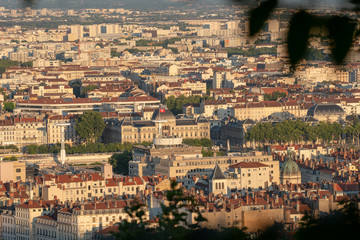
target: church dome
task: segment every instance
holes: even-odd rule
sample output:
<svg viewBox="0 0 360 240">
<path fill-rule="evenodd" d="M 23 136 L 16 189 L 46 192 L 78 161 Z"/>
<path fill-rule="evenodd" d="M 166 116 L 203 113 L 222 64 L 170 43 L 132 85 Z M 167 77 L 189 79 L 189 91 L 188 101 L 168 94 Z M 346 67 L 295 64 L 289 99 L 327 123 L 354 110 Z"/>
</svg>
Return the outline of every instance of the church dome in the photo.
<svg viewBox="0 0 360 240">
<path fill-rule="evenodd" d="M 300 174 L 300 170 L 296 162 L 289 158 L 285 162 L 282 166 L 280 171 L 281 175 L 296 175 Z"/>
<path fill-rule="evenodd" d="M 159 108 L 155 110 L 152 116 L 152 120 L 162 120 L 171 121 L 175 121 L 175 118 L 173 113 L 167 109 L 163 108 Z"/>
</svg>

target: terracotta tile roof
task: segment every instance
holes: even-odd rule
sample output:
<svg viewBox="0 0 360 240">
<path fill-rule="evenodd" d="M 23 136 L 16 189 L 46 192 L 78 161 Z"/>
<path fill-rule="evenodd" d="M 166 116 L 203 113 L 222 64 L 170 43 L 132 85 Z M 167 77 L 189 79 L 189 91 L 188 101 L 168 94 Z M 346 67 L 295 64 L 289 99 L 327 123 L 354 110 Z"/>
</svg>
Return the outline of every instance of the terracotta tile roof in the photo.
<svg viewBox="0 0 360 240">
<path fill-rule="evenodd" d="M 237 163 L 233 165 L 230 165 L 229 168 L 255 168 L 268 167 L 270 166 L 257 162 L 239 162 L 241 163 Z"/>
</svg>

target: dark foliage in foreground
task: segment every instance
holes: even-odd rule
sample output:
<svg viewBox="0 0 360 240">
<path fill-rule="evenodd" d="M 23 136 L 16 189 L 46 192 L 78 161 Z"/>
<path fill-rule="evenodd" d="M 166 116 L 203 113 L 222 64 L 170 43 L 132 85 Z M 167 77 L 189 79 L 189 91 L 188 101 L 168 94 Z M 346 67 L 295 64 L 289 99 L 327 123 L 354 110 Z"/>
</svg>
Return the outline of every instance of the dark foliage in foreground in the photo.
<svg viewBox="0 0 360 240">
<path fill-rule="evenodd" d="M 127 207 L 126 210 L 130 217 L 138 219 L 135 221 L 124 221 L 119 224 L 119 233 L 113 233 L 114 239 L 129 240 L 138 240 L 142 239 L 159 240 L 193 240 L 203 239 L 212 240 L 231 240 L 235 239 L 239 240 L 252 239 L 264 240 L 271 239 L 289 239 L 289 234 L 284 231 L 284 226 L 280 223 L 276 223 L 265 231 L 255 236 L 247 233 L 246 229 L 230 228 L 222 228 L 221 230 L 201 228 L 201 223 L 207 221 L 201 214 L 198 208 L 199 205 L 192 196 L 187 196 L 174 180 L 171 186 L 171 190 L 166 192 L 166 197 L 169 202 L 169 205 L 162 204 L 161 206 L 163 213 L 157 220 L 158 225 L 155 227 L 151 227 L 149 222 L 144 221 L 145 213 L 144 209 L 145 205 L 137 200 L 131 207 Z M 327 239 L 351 239 L 351 236 L 358 236 L 360 229 L 360 222 L 358 206 L 356 201 L 340 202 L 343 207 L 324 217 L 316 218 L 311 215 L 307 215 L 303 218 L 299 229 L 295 234 L 296 240 Z M 195 213 L 197 224 L 188 224 L 186 220 L 188 217 L 189 212 Z M 188 211 L 182 211 L 185 207 Z"/>
</svg>

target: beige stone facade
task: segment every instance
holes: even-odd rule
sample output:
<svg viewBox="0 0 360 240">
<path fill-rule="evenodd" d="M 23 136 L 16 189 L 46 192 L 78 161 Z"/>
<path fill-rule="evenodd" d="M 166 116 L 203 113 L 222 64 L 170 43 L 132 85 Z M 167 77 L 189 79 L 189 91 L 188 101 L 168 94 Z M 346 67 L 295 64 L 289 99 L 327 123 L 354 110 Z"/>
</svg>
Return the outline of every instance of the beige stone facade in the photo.
<svg viewBox="0 0 360 240">
<path fill-rule="evenodd" d="M 274 182 L 278 182 L 279 181 L 274 181 L 272 172 L 271 164 L 270 166 L 261 162 L 240 162 L 229 167 L 230 171 L 231 179 L 229 180 L 229 184 L 228 188 L 231 189 L 241 190 L 254 189 L 264 189 L 269 186 Z"/>
<path fill-rule="evenodd" d="M 258 162 L 265 165 L 269 168 L 269 186 L 272 182 L 279 183 L 279 161 L 274 161 L 272 155 L 264 155 L 258 152 L 253 152 L 251 153 L 242 154 L 230 156 L 209 157 L 195 158 L 171 157 L 167 159 L 160 159 L 159 163 L 155 167 L 155 174 L 165 175 L 171 178 L 175 178 L 181 180 L 186 180 L 186 178 L 190 178 L 196 175 L 210 175 L 217 163 L 223 171 L 228 169 L 230 165 L 242 162 Z"/>
<path fill-rule="evenodd" d="M 49 144 L 53 144 L 60 143 L 61 141 L 61 127 L 56 125 L 57 124 L 61 123 L 65 123 L 69 124 L 69 126 L 65 126 L 64 129 L 64 137 L 65 143 L 72 145 L 72 144 L 77 142 L 81 140 L 80 139 L 76 132 L 75 128 L 76 120 L 76 116 L 72 115 L 73 116 L 66 116 L 54 115 L 56 116 L 49 117 L 47 120 L 47 143 Z"/>
<path fill-rule="evenodd" d="M 105 143 L 120 142 L 122 143 L 127 142 L 131 143 L 152 142 L 154 138 L 158 135 L 160 126 L 161 126 L 161 132 L 163 136 L 177 136 L 185 139 L 188 138 L 195 139 L 210 138 L 210 123 L 202 118 L 194 119 L 175 119 L 174 115 L 166 109 L 164 113 L 159 113 L 158 109 L 155 111 L 151 121 L 134 121 L 126 120 L 109 122 L 106 127 L 105 132 Z M 163 123 L 156 122 L 156 116 L 159 115 L 165 119 Z"/>
<path fill-rule="evenodd" d="M 284 218 L 284 209 L 280 208 L 270 209 L 265 206 L 257 204 L 253 204 L 250 206 L 243 206 L 236 208 L 230 209 L 230 211 L 223 209 L 220 211 L 213 211 L 205 208 L 202 212 L 202 216 L 208 220 L 201 223 L 201 227 L 213 229 L 218 229 L 232 227 L 238 228 L 242 228 L 246 227 L 246 232 L 255 232 L 259 231 L 264 230 L 271 226 L 276 222 L 281 222 Z"/>
<path fill-rule="evenodd" d="M 25 182 L 26 180 L 26 167 L 25 162 L 13 161 L 1 161 L 0 164 L 0 181 L 5 182 L 13 181 L 16 182 L 21 181 Z"/>
<path fill-rule="evenodd" d="M 99 202 L 84 203 L 80 205 L 69 204 L 66 208 L 59 209 L 55 215 L 53 206 L 46 205 L 43 203 L 30 200 L 29 202 L 17 205 L 14 212 L 8 211 L 1 213 L 2 239 L 21 240 L 69 239 L 79 239 L 77 240 L 93 239 L 94 233 L 109 226 L 126 219 L 130 221 L 132 220 L 126 212 L 124 207 L 130 206 L 131 202 L 122 200 Z M 149 213 L 148 209 L 144 207 L 143 209 L 145 213 L 144 220 L 149 220 Z"/>
<path fill-rule="evenodd" d="M 253 103 L 249 103 L 246 105 L 235 106 L 234 109 L 234 116 L 239 120 L 243 120 L 247 119 L 258 120 L 265 118 L 274 113 L 281 113 L 283 108 L 281 104 L 282 103 L 269 101 L 270 102 Z"/>
<path fill-rule="evenodd" d="M 36 218 L 42 216 L 46 211 L 40 203 L 34 202 L 31 199 L 28 203 L 20 204 L 15 206 L 15 212 L 8 211 L 1 214 L 2 234 L 2 239 L 12 239 L 33 240 L 37 239 L 34 235 L 33 223 Z"/>
<path fill-rule="evenodd" d="M 134 176 L 151 176 L 155 174 L 155 165 L 159 163 L 160 159 L 167 159 L 172 155 L 185 158 L 202 158 L 202 147 L 198 147 L 185 145 L 176 145 L 169 147 L 165 146 L 163 147 L 159 147 L 153 146 L 155 147 L 134 146 L 133 156 L 133 160 L 129 162 L 129 175 Z"/>
<path fill-rule="evenodd" d="M 32 144 L 46 144 L 46 124 L 43 120 L 39 118 L 29 117 L 16 117 L 0 121 L 0 145 L 9 145 L 13 144 L 19 147 L 21 147 Z"/>
<path fill-rule="evenodd" d="M 96 199 L 103 197 L 116 195 L 120 196 L 125 195 L 133 196 L 144 191 L 146 184 L 144 180 L 139 177 L 108 178 L 106 179 L 99 174 L 79 174 L 75 175 L 60 175 L 56 176 L 46 175 L 42 180 L 43 184 L 42 188 L 42 200 L 52 200 L 57 199 L 61 202 L 71 201 L 73 202 Z"/>
<path fill-rule="evenodd" d="M 53 86 L 46 86 L 40 85 L 37 87 L 32 87 L 30 93 L 38 96 L 43 97 L 57 98 L 65 96 L 70 98 L 74 98 L 76 96 L 73 94 L 73 90 L 71 87 L 63 85 Z"/>
<path fill-rule="evenodd" d="M 117 202 L 83 204 L 79 207 L 75 208 L 71 208 L 68 210 L 59 211 L 57 221 L 58 239 L 76 239 L 80 240 L 87 239 L 93 239 L 93 234 L 99 230 L 103 229 L 123 220 L 127 219 L 131 222 L 131 219 L 127 213 L 125 212 L 124 208 L 130 204 L 124 201 L 115 201 Z M 144 209 L 145 213 L 145 220 L 149 219 L 149 213 L 147 209 Z"/>
</svg>

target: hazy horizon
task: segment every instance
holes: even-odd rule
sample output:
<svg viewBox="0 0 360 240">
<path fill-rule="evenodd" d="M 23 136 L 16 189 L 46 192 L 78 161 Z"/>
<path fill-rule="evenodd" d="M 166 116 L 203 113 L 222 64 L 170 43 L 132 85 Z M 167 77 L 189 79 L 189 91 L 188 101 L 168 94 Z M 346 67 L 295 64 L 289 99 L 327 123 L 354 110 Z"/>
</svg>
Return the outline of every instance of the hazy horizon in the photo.
<svg viewBox="0 0 360 240">
<path fill-rule="evenodd" d="M 85 8 L 128 8 L 144 10 L 145 9 L 162 9 L 170 7 L 190 7 L 195 5 L 208 6 L 220 5 L 247 4 L 256 5 L 256 0 L 104 0 L 100 1 L 96 0 L 35 0 L 32 6 L 37 9 L 46 8 L 76 9 Z M 346 2 L 339 0 L 316 0 L 311 2 L 312 6 L 326 7 L 332 5 L 351 6 L 346 0 Z M 0 6 L 10 8 L 22 8 L 30 5 L 23 0 L 0 0 Z M 279 4 L 297 7 L 301 7 L 308 3 L 303 1 L 295 0 L 280 0 Z"/>
</svg>

